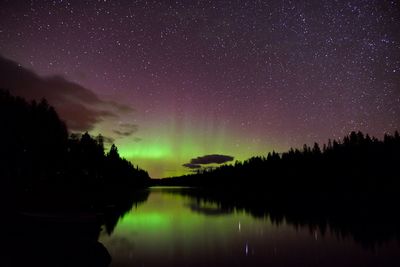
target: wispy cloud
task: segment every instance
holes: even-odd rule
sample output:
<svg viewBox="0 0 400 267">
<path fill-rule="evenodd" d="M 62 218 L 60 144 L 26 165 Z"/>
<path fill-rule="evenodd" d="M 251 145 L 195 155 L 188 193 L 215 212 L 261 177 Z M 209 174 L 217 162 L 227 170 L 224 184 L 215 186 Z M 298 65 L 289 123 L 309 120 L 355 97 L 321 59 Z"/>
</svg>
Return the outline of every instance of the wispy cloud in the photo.
<svg viewBox="0 0 400 267">
<path fill-rule="evenodd" d="M 61 117 L 67 124 L 69 128 L 74 131 L 88 131 L 94 128 L 96 124 L 108 118 L 116 118 L 122 114 L 132 112 L 132 108 L 126 105 L 102 99 L 89 89 L 70 81 L 60 76 L 41 77 L 34 72 L 21 66 L 21 65 L 0 55 L 0 87 L 10 91 L 13 94 L 23 97 L 28 100 L 39 100 L 45 97 L 51 105 L 54 106 Z M 123 134 L 127 134 L 133 130 L 131 128 L 129 131 L 121 132 Z"/>
<path fill-rule="evenodd" d="M 134 124 L 124 123 L 119 125 L 119 129 L 117 129 L 113 130 L 114 133 L 120 136 L 130 136 L 138 131 L 138 125 Z"/>
</svg>

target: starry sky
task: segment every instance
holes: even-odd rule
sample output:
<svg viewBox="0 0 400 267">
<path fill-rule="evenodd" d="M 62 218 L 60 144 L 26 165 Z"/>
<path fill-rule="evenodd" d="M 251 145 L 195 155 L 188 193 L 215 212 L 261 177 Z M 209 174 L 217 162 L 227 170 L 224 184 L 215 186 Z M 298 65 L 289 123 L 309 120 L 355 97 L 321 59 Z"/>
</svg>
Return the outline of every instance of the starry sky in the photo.
<svg viewBox="0 0 400 267">
<path fill-rule="evenodd" d="M 400 128 L 400 2 L 383 0 L 342 0 L 206 1 L 113 1 L 109 0 L 93 1 L 41 1 L 0 0 L 0 41 L 1 71 L 7 76 L 0 79 L 0 85 L 28 98 L 46 97 L 66 121 L 71 131 L 88 131 L 93 134 L 101 133 L 118 147 L 121 155 L 148 171 L 152 177 L 166 177 L 190 172 L 189 164 L 199 158 L 218 156 L 243 160 L 254 155 L 264 155 L 272 150 L 279 151 L 340 137 L 356 129 L 378 137 Z M 7 77 L 17 77 L 11 82 Z"/>
</svg>

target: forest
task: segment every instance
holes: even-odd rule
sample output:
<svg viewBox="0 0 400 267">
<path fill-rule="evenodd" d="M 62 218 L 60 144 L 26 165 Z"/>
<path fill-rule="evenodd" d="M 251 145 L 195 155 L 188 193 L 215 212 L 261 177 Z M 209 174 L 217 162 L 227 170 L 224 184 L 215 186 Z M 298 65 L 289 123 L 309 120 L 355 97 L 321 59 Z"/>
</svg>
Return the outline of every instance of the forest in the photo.
<svg viewBox="0 0 400 267">
<path fill-rule="evenodd" d="M 400 137 L 397 131 L 392 135 L 385 134 L 383 140 L 358 132 L 352 132 L 340 140 L 330 140 L 321 147 L 317 142 L 311 147 L 305 144 L 302 149 L 294 149 L 281 153 L 272 152 L 264 156 L 256 156 L 242 162 L 237 161 L 232 165 L 223 165 L 213 169 L 207 168 L 185 176 L 165 179 L 156 182 L 160 184 L 168 184 L 213 187 L 257 187 L 262 185 L 264 191 L 281 192 L 321 192 L 325 193 L 350 191 L 355 192 L 367 192 L 379 190 L 398 190 L 400 183 L 398 168 L 400 161 Z"/>
<path fill-rule="evenodd" d="M 69 133 L 66 125 L 59 117 L 54 108 L 48 104 L 46 100 L 28 102 L 22 98 L 13 96 L 7 90 L 0 90 L 0 139 L 2 143 L 0 157 L 1 197 L 8 201 L 7 208 L 13 208 L 12 205 L 19 205 L 25 208 L 30 205 L 48 206 L 61 207 L 59 206 L 76 207 L 92 206 L 100 202 L 109 203 L 128 195 L 133 190 L 147 186 L 150 178 L 147 173 L 127 160 L 120 157 L 117 147 L 113 144 L 107 154 L 105 150 L 104 139 L 101 135 L 94 137 L 87 133 L 81 134 L 75 134 Z"/>
</svg>

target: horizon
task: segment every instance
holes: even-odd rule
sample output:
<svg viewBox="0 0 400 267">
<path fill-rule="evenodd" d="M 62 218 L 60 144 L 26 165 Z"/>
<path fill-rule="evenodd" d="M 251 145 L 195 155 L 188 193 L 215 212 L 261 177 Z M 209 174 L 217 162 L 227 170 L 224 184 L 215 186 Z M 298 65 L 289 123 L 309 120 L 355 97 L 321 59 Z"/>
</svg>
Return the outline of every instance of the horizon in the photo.
<svg viewBox="0 0 400 267">
<path fill-rule="evenodd" d="M 160 1 L 132 3 L 128 1 L 74 2 L 63 1 L 20 3 L 16 1 L 6 1 L 0 4 L 0 87 L 29 100 L 45 97 L 66 122 L 71 132 L 88 132 L 93 135 L 102 134 L 109 144 L 115 143 L 122 156 L 147 171 L 152 178 L 163 178 L 188 174 L 199 166 L 221 164 L 245 160 L 253 156 L 266 156 L 269 151 L 284 152 L 291 148 L 301 148 L 304 144 L 325 143 L 330 139 L 339 139 L 353 131 L 360 131 L 380 139 L 386 133 L 392 133 L 400 128 L 400 6 L 396 1 L 368 2 L 355 0 L 333 2 L 327 1 L 294 3 L 290 1 L 256 2 L 195 2 L 176 1 L 170 4 Z"/>
</svg>

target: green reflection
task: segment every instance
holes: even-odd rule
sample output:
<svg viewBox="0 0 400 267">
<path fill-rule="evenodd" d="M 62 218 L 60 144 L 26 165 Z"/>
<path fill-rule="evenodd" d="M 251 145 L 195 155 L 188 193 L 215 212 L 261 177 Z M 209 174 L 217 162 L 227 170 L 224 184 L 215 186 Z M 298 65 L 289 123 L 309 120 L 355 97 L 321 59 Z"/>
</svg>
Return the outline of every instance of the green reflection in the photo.
<svg viewBox="0 0 400 267">
<path fill-rule="evenodd" d="M 327 232 L 323 235 L 317 231 L 311 232 L 309 227 L 289 226 L 284 222 L 279 226 L 272 224 L 268 218 L 257 219 L 243 212 L 232 210 L 223 210 L 220 205 L 210 202 L 202 202 L 179 193 L 180 188 L 151 188 L 148 200 L 134 209 L 120 220 L 112 235 L 102 233 L 100 240 L 111 254 L 113 261 L 111 266 L 240 266 L 277 266 L 270 263 L 279 263 L 279 266 L 299 266 L 299 261 L 301 266 L 326 266 L 331 260 L 348 259 L 349 252 L 357 259 L 372 259 L 376 256 L 363 251 L 352 241 L 339 239 L 334 234 Z M 325 260 L 315 265 L 315 255 L 324 255 Z M 339 261 L 337 266 L 348 265 L 346 261 Z M 365 266 L 357 262 L 356 266 Z M 395 252 L 400 251 L 397 245 Z"/>
<path fill-rule="evenodd" d="M 199 261 L 207 257 L 207 253 L 221 253 L 225 255 L 238 254 L 246 257 L 246 245 L 250 236 L 255 235 L 263 235 L 267 233 L 265 228 L 271 226 L 270 220 L 266 220 L 261 223 L 242 212 L 224 211 L 215 203 L 207 202 L 199 202 L 192 198 L 177 193 L 179 188 L 174 189 L 152 188 L 148 200 L 144 204 L 139 206 L 121 219 L 111 236 L 103 234 L 100 240 L 107 248 L 114 259 L 118 259 L 125 262 L 133 260 L 132 266 L 137 265 L 141 266 L 142 262 L 134 261 L 140 259 L 144 261 L 146 266 L 174 266 L 175 264 L 189 266 L 195 261 Z M 247 249 L 247 253 L 252 250 Z"/>
<path fill-rule="evenodd" d="M 121 227 L 142 227 L 153 228 L 166 227 L 169 222 L 170 224 L 170 221 L 168 217 L 162 214 L 158 213 L 144 213 L 136 214 L 130 213 L 124 217 L 122 222 L 120 223 Z"/>
</svg>

